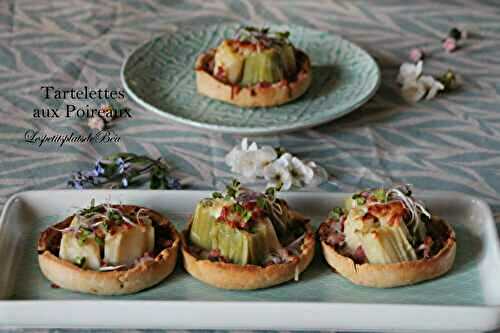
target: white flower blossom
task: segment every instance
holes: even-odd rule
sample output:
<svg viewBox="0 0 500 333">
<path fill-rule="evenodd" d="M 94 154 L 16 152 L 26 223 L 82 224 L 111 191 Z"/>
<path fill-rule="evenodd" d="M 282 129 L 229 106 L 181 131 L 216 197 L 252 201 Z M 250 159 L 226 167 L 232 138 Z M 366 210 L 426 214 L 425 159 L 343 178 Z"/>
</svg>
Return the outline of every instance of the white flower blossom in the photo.
<svg viewBox="0 0 500 333">
<path fill-rule="evenodd" d="M 439 90 L 440 91 L 445 89 L 444 85 L 433 77 L 428 75 L 426 76 L 422 76 L 417 80 L 422 84 L 423 84 L 425 88 L 428 92 L 427 91 L 426 99 L 429 100 L 435 97 Z"/>
<path fill-rule="evenodd" d="M 231 167 L 231 172 L 242 174 L 246 178 L 255 178 L 257 165 L 256 160 L 256 154 L 258 151 L 258 145 L 254 142 L 248 145 L 248 139 L 244 138 L 239 146 L 234 147 L 228 155 L 226 155 L 225 161 L 227 165 Z"/>
<path fill-rule="evenodd" d="M 291 155 L 286 153 L 267 166 L 263 170 L 263 174 L 264 178 L 268 181 L 267 187 L 277 186 L 281 183 L 283 190 L 287 190 L 291 188 L 292 184 L 292 176 L 289 170 Z"/>
<path fill-rule="evenodd" d="M 259 148 L 255 142 L 249 143 L 248 139 L 244 138 L 240 145 L 236 146 L 226 155 L 225 160 L 226 164 L 231 167 L 231 171 L 239 174 L 248 179 L 263 178 L 268 181 L 267 186 L 276 186 L 281 183 L 283 190 L 289 190 L 293 184 L 298 187 L 307 186 L 314 186 L 318 185 L 327 179 L 328 175 L 325 169 L 317 165 L 312 161 L 306 163 L 289 153 L 285 153 L 278 158 L 278 153 L 272 146 L 263 146 Z"/>
<path fill-rule="evenodd" d="M 408 63 L 403 63 L 400 67 L 399 73 L 397 78 L 397 82 L 403 85 L 407 82 L 414 82 L 419 78 L 422 73 L 423 67 L 423 63 L 424 62 L 420 61 L 416 64 Z"/>
<path fill-rule="evenodd" d="M 262 177 L 264 168 L 271 163 L 277 158 L 277 154 L 275 149 L 273 147 L 269 146 L 264 146 L 257 150 L 255 155 L 256 163 L 256 176 L 258 176 Z"/>
<path fill-rule="evenodd" d="M 434 98 L 439 91 L 444 90 L 444 85 L 433 77 L 429 75 L 422 75 L 423 62 L 419 61 L 416 65 L 409 63 L 404 63 L 401 65 L 397 81 L 402 84 L 401 93 L 404 99 L 412 103 L 418 102 L 420 100 L 425 97 L 428 100 Z"/>
</svg>

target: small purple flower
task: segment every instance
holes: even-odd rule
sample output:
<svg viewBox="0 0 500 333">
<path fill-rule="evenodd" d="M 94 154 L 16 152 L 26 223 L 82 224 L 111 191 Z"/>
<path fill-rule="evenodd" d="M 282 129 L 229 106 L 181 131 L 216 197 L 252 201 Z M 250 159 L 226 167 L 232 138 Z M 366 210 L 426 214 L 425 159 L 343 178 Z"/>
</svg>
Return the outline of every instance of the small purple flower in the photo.
<svg viewBox="0 0 500 333">
<path fill-rule="evenodd" d="M 122 177 L 122 182 L 121 182 L 123 187 L 126 188 L 128 187 L 128 181 L 126 177 L 124 177 L 123 179 Z"/>
<path fill-rule="evenodd" d="M 424 53 L 422 49 L 420 48 L 414 48 L 410 50 L 409 55 L 410 60 L 416 63 L 424 58 Z"/>
<path fill-rule="evenodd" d="M 95 176 L 97 176 L 104 175 L 105 171 L 101 164 L 101 161 L 97 159 L 94 170 L 95 172 Z"/>
<path fill-rule="evenodd" d="M 130 167 L 130 163 L 125 162 L 122 158 L 118 158 L 115 163 L 118 167 L 118 170 L 120 174 L 126 173 L 124 172 Z"/>
<path fill-rule="evenodd" d="M 68 186 L 72 187 L 73 188 L 78 190 L 83 189 L 83 186 L 81 182 L 77 180 L 72 180 L 68 181 Z"/>
</svg>

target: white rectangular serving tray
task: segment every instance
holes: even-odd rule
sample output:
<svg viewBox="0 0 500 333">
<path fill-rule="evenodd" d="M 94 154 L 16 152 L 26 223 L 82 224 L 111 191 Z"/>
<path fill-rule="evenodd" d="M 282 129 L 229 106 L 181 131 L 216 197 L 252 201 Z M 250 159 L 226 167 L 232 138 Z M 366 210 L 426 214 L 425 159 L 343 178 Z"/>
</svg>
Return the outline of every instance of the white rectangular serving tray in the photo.
<svg viewBox="0 0 500 333">
<path fill-rule="evenodd" d="M 394 330 L 484 331 L 500 328 L 500 254 L 498 238 L 490 209 L 483 201 L 468 196 L 446 193 L 423 194 L 418 197 L 424 201 L 432 212 L 443 217 L 453 225 L 457 233 L 457 259 L 451 272 L 442 278 L 413 286 L 389 289 L 377 289 L 355 286 L 331 271 L 318 251 L 312 264 L 301 276 L 301 281 L 257 291 L 224 291 L 207 286 L 188 275 L 179 264 L 175 272 L 158 286 L 131 296 L 102 297 L 75 293 L 61 289 L 53 289 L 39 272 L 36 259 L 36 239 L 41 230 L 89 203 L 93 197 L 97 203 L 108 201 L 142 205 L 158 211 L 169 217 L 180 231 L 193 210 L 197 201 L 212 194 L 206 191 L 91 190 L 80 191 L 58 190 L 24 192 L 10 198 L 3 211 L 0 221 L 0 327 L 121 328 L 230 329 Z M 293 207 L 311 218 L 316 228 L 332 207 L 342 205 L 346 193 L 298 192 L 280 194 Z"/>
</svg>

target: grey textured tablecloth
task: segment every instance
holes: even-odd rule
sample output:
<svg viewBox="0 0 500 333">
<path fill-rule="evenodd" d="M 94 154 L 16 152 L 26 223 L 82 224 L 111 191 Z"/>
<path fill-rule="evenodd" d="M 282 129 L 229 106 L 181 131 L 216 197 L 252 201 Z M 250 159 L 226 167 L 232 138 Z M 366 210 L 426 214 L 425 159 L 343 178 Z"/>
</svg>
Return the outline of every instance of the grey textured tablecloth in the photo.
<svg viewBox="0 0 500 333">
<path fill-rule="evenodd" d="M 441 190 L 471 194 L 486 200 L 496 212 L 500 210 L 500 2 L 490 1 L 338 1 L 149 1 L 129 0 L 125 1 L 43 0 L 35 1 L 5 0 L 0 3 L 0 208 L 12 194 L 25 190 L 64 188 L 70 172 L 86 168 L 99 157 L 118 150 L 161 156 L 175 165 L 174 175 L 190 188 L 215 188 L 234 176 L 224 162 L 224 155 L 241 139 L 237 136 L 209 133 L 172 123 L 142 109 L 129 101 L 124 103 L 132 109 L 134 120 L 117 121 L 115 129 L 123 139 L 119 145 L 66 145 L 62 148 L 53 145 L 35 146 L 24 142 L 24 131 L 35 128 L 51 134 L 70 129 L 82 133 L 87 131 L 86 122 L 78 119 L 33 119 L 33 108 L 51 106 L 42 98 L 40 87 L 46 85 L 68 88 L 87 86 L 98 88 L 120 88 L 119 71 L 126 54 L 139 44 L 160 33 L 177 31 L 185 26 L 223 22 L 282 23 L 302 25 L 336 33 L 362 46 L 376 58 L 382 70 L 382 86 L 372 100 L 350 115 L 316 128 L 284 135 L 256 138 L 256 142 L 283 146 L 305 159 L 312 159 L 324 166 L 332 176 L 332 181 L 319 186 L 324 191 L 350 191 L 357 188 L 392 182 L 412 183 L 417 190 Z M 413 105 L 407 104 L 401 97 L 395 80 L 400 64 L 408 59 L 408 51 L 415 46 L 422 47 L 430 54 L 425 63 L 425 73 L 436 75 L 450 68 L 462 76 L 463 84 L 459 90 Z M 441 50 L 441 40 L 453 26 L 466 27 L 474 33 L 458 51 L 450 54 Z"/>
</svg>

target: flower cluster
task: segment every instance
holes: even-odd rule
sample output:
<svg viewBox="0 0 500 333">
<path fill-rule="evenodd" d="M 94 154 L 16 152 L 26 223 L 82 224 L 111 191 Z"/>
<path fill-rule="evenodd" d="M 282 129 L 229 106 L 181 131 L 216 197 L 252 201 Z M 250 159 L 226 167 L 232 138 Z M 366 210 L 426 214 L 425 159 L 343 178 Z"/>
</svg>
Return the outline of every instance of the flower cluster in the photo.
<svg viewBox="0 0 500 333">
<path fill-rule="evenodd" d="M 72 174 L 68 182 L 68 186 L 77 189 L 82 189 L 92 187 L 128 188 L 131 183 L 139 183 L 144 177 L 149 178 L 151 189 L 180 189 L 181 185 L 178 179 L 168 176 L 170 168 L 165 162 L 160 159 L 155 159 L 130 153 L 116 153 L 105 158 L 97 160 L 93 169 L 86 171 L 79 171 Z"/>
<path fill-rule="evenodd" d="M 422 75 L 423 60 L 426 55 L 423 49 L 418 47 L 410 50 L 409 57 L 413 63 L 403 63 L 400 68 L 399 74 L 397 80 L 402 86 L 401 91 L 403 98 L 410 102 L 417 102 L 423 98 L 430 99 L 434 98 L 439 91 L 445 91 L 454 89 L 460 85 L 460 78 L 453 72 L 449 70 L 437 79 L 428 75 Z M 467 37 L 468 33 L 466 29 L 453 27 L 442 41 L 442 47 L 446 52 L 450 53 L 455 51 Z"/>
<path fill-rule="evenodd" d="M 259 148 L 255 142 L 249 144 L 248 139 L 244 138 L 241 143 L 232 149 L 226 156 L 225 160 L 227 165 L 231 167 L 232 172 L 240 174 L 247 179 L 252 179 L 263 178 L 268 182 L 267 187 L 272 187 L 281 186 L 283 190 L 288 190 L 293 186 L 299 187 L 308 186 L 315 186 L 325 181 L 328 177 L 327 173 L 324 168 L 311 161 L 306 163 L 293 155 L 280 149 L 276 149 L 270 146 L 263 146 Z"/>
<path fill-rule="evenodd" d="M 454 27 L 449 31 L 447 35 L 442 41 L 441 45 L 444 50 L 449 53 L 456 51 L 467 38 L 468 34 L 467 30 L 464 28 L 460 28 Z M 422 48 L 417 47 L 410 49 L 409 56 L 410 60 L 416 63 L 419 61 L 423 60 L 426 54 Z"/>
<path fill-rule="evenodd" d="M 420 61 L 416 64 L 408 63 L 403 63 L 400 68 L 399 74 L 397 80 L 402 86 L 401 90 L 403 98 L 410 102 L 414 103 L 425 97 L 428 100 L 434 98 L 439 91 L 444 90 L 445 86 L 440 81 L 429 75 L 422 75 L 423 63 L 424 62 Z"/>
</svg>

